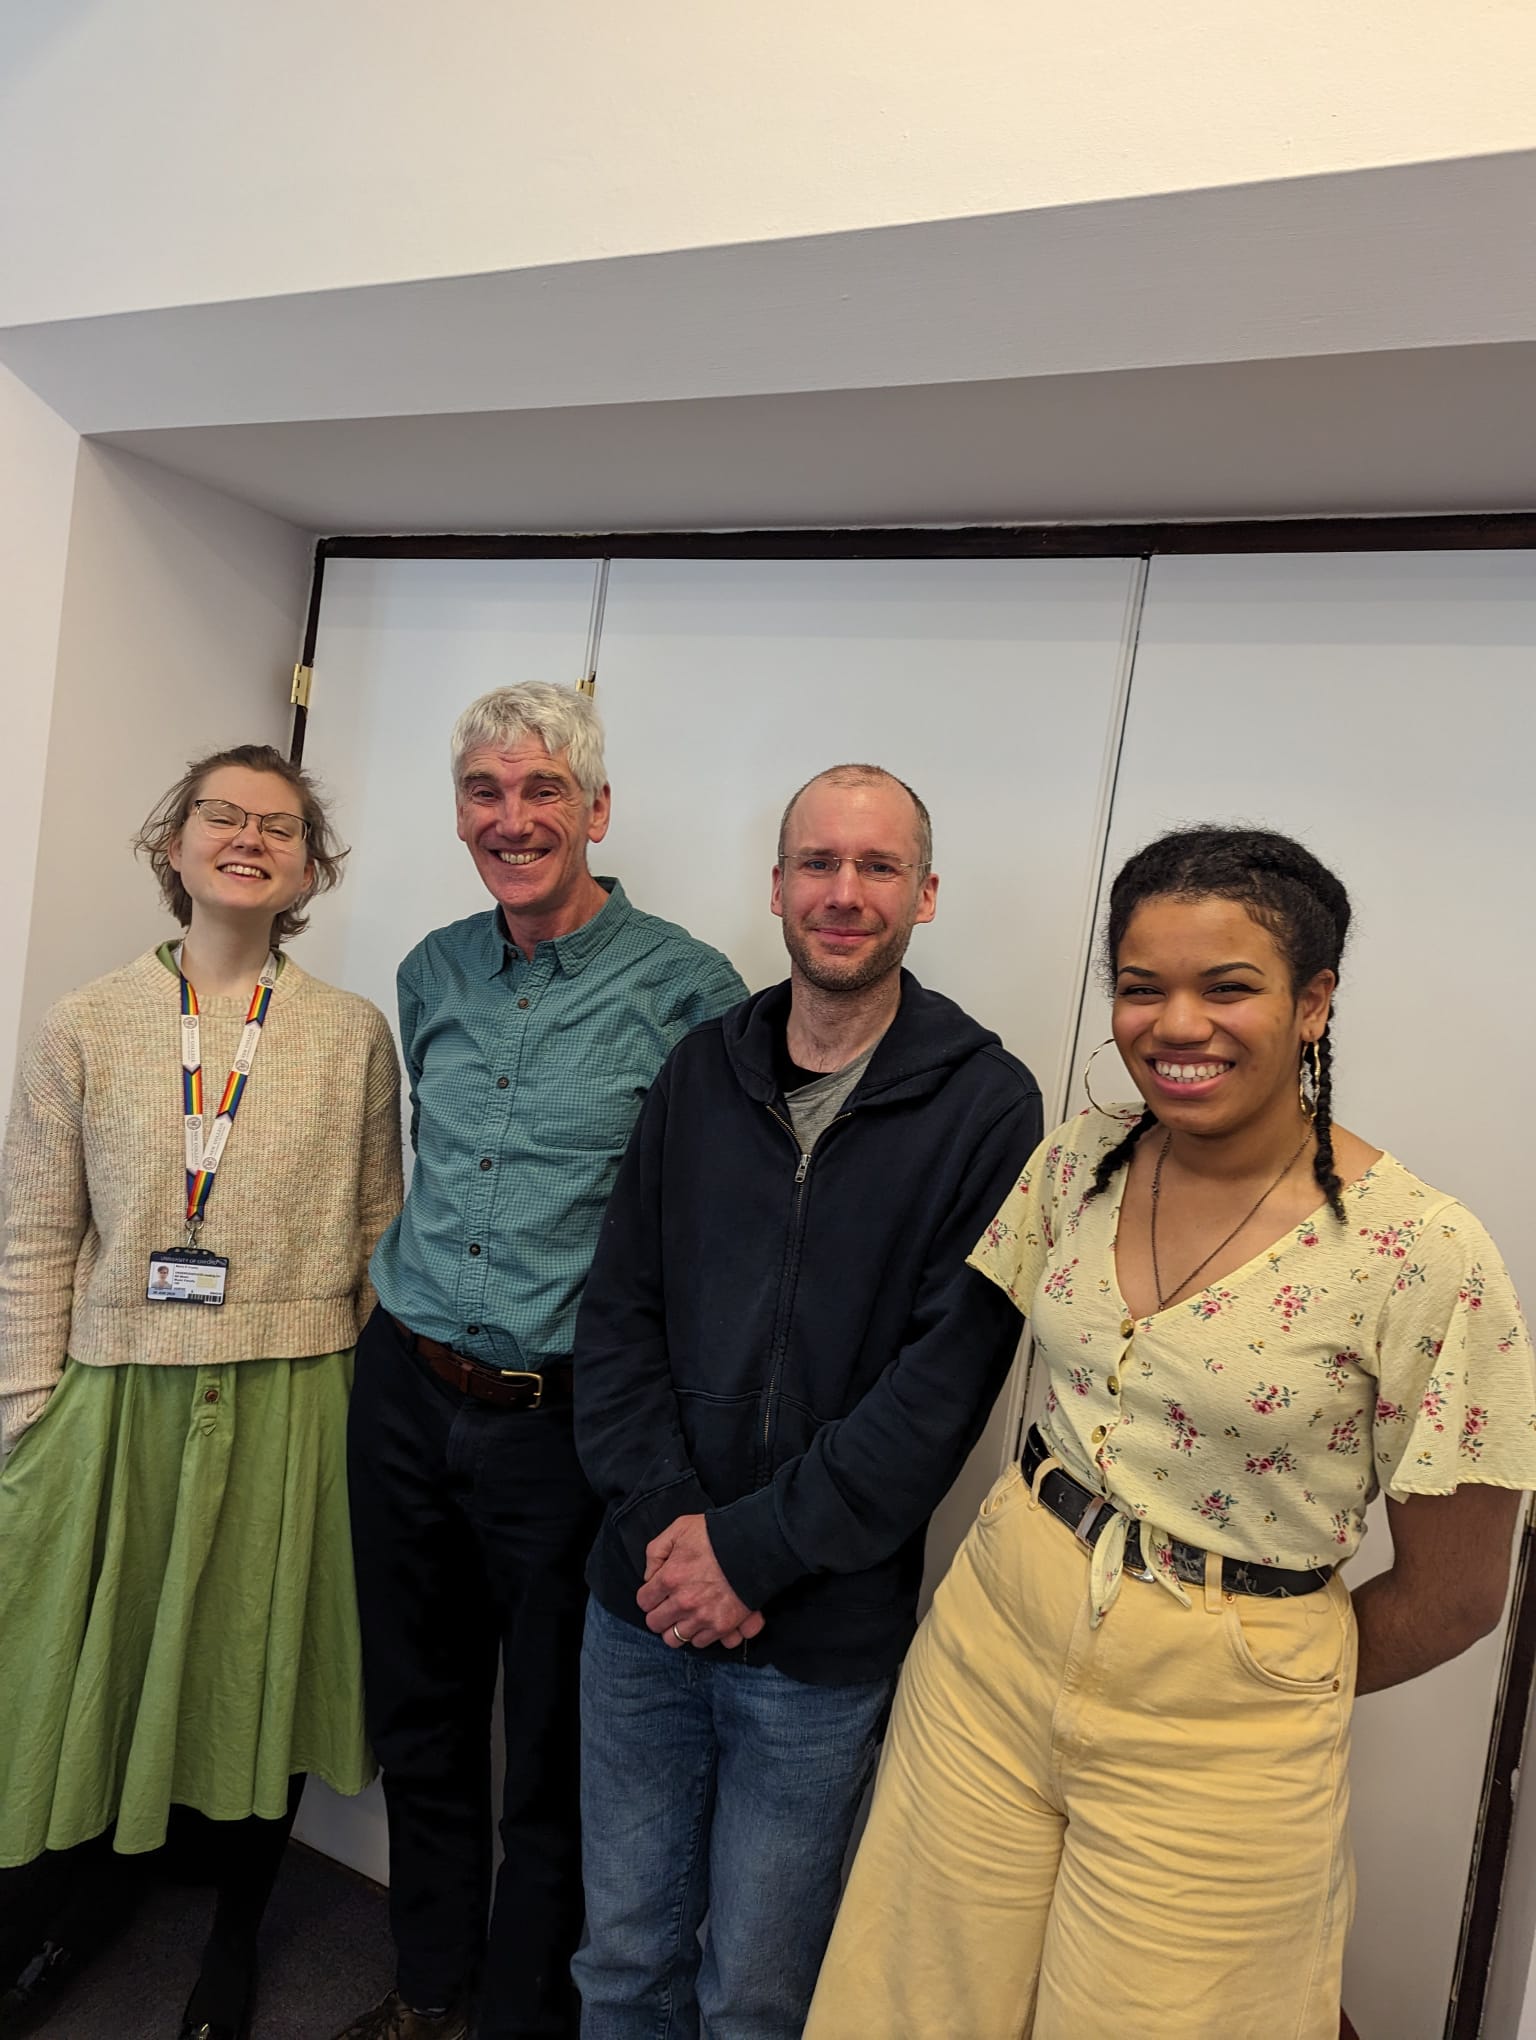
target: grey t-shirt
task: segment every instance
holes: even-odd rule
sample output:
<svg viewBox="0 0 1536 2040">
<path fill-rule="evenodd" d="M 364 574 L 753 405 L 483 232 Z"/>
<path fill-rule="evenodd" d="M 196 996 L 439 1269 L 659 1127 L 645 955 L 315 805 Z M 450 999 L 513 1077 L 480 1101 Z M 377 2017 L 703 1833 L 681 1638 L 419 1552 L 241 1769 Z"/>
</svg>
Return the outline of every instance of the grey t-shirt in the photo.
<svg viewBox="0 0 1536 2040">
<path fill-rule="evenodd" d="M 786 1101 L 795 1133 L 804 1154 L 810 1153 L 821 1134 L 837 1115 L 842 1105 L 864 1073 L 878 1045 L 878 1041 L 853 1061 L 838 1070 L 821 1075 L 791 1091 L 786 1091 Z"/>
</svg>

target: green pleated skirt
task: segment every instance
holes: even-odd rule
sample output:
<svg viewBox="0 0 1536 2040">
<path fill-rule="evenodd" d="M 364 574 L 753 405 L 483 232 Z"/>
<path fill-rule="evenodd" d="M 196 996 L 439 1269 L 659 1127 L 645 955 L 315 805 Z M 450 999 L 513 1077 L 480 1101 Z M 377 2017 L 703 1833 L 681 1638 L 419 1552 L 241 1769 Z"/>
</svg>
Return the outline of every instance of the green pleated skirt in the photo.
<svg viewBox="0 0 1536 2040">
<path fill-rule="evenodd" d="M 57 1390 L 0 1471 L 0 1867 L 88 1840 L 116 1823 L 114 1848 L 132 1854 L 160 1846 L 172 1802 L 222 1820 L 283 1815 L 292 1773 L 312 1772 L 342 1794 L 361 1791 L 374 1772 L 363 1726 L 360 1652 L 347 1506 L 344 1441 L 353 1356 L 348 1352 L 300 1360 L 260 1360 L 202 1368 L 67 1365 Z"/>
</svg>

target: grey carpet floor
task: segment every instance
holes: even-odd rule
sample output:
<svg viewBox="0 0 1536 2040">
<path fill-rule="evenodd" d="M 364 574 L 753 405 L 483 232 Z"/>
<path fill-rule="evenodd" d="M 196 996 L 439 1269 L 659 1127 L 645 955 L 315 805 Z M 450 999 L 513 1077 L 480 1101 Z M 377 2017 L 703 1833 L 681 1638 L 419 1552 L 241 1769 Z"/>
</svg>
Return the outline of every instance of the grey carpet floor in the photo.
<svg viewBox="0 0 1536 2040">
<path fill-rule="evenodd" d="M 290 1846 L 262 1928 L 259 1994 L 251 2040 L 327 2040 L 388 1990 L 394 1978 L 384 1891 L 358 1875 L 296 1843 Z M 148 1890 L 129 1930 L 84 1972 L 38 2032 L 52 2040 L 175 2040 L 211 1918 L 212 1892 L 196 1886 L 158 1883 Z"/>
</svg>

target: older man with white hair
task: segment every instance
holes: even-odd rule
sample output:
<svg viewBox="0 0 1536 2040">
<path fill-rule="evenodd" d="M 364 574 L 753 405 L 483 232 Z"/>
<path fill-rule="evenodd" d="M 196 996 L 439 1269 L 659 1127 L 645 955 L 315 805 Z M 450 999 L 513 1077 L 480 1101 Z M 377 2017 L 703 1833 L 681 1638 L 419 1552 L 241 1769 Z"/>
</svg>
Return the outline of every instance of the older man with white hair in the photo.
<svg viewBox="0 0 1536 2040">
<path fill-rule="evenodd" d="M 605 836 L 611 811 L 599 720 L 589 700 L 574 689 L 531 683 L 487 694 L 460 717 L 452 741 L 458 831 L 496 905 L 427 936 L 400 965 L 400 1039 L 410 1087 L 415 1170 L 405 1207 L 371 1264 L 380 1307 L 358 1341 L 349 1467 L 370 1736 L 384 1772 L 398 1986 L 341 2040 L 462 2040 L 478 1988 L 480 2040 L 575 2034 L 578 2016 L 568 1968 L 582 1922 L 577 1769 L 578 1670 L 585 1591 L 582 1570 L 599 1515 L 573 1446 L 571 1353 L 576 1308 L 612 1182 L 641 1101 L 669 1051 L 690 1029 L 736 1003 L 744 989 L 729 961 L 676 926 L 633 908 L 617 881 L 591 874 L 587 849 Z M 505 1853 L 491 1908 L 490 1713 L 499 1659 L 505 1669 L 505 1780 L 500 1830 Z"/>
</svg>

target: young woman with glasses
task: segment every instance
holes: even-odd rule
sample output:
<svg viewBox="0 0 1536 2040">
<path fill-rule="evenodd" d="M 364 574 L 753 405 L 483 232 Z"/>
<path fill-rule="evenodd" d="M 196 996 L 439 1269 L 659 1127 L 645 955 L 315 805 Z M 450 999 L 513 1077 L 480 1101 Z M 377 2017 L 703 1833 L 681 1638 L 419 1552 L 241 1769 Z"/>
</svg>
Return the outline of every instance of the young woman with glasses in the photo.
<svg viewBox="0 0 1536 2040">
<path fill-rule="evenodd" d="M 1451 1659 L 1499 1621 L 1520 1489 L 1536 1486 L 1536 1391 L 1529 1338 L 1499 1253 L 1469 1210 L 1333 1120 L 1330 1018 L 1351 911 L 1343 886 L 1302 846 L 1267 831 L 1199 827 L 1169 835 L 1132 857 L 1113 886 L 1106 944 L 1115 1043 L 1142 1096 L 1139 1109 L 1084 1113 L 1044 1141 L 970 1259 L 1029 1319 L 1048 1389 L 1042 1421 L 983 1507 L 907 1659 L 874 1804 L 807 2028 L 808 2039 L 1134 2035 L 1137 2040 L 1334 2040 L 1353 1883 L 1345 1820 L 1351 1701 Z M 1394 1563 L 1350 1594 L 1340 1577 L 1376 1492 L 1387 1494 Z"/>
<path fill-rule="evenodd" d="M 342 853 L 311 781 L 268 746 L 241 746 L 197 761 L 157 807 L 138 838 L 184 935 L 67 997 L 48 1014 L 17 1075 L 4 1156 L 0 1307 L 0 2034 L 30 2031 L 51 2009 L 89 1946 L 126 1913 L 135 1857 L 160 1846 L 173 1805 L 207 1815 L 219 1898 L 182 2035 L 229 2040 L 249 2025 L 256 1933 L 308 1772 L 349 1794 L 369 1781 L 343 1459 L 353 1339 L 368 1309 L 368 1254 L 401 1201 L 398 1070 L 385 1020 L 367 1001 L 313 979 L 283 953 L 313 896 L 338 882 Z"/>
</svg>

